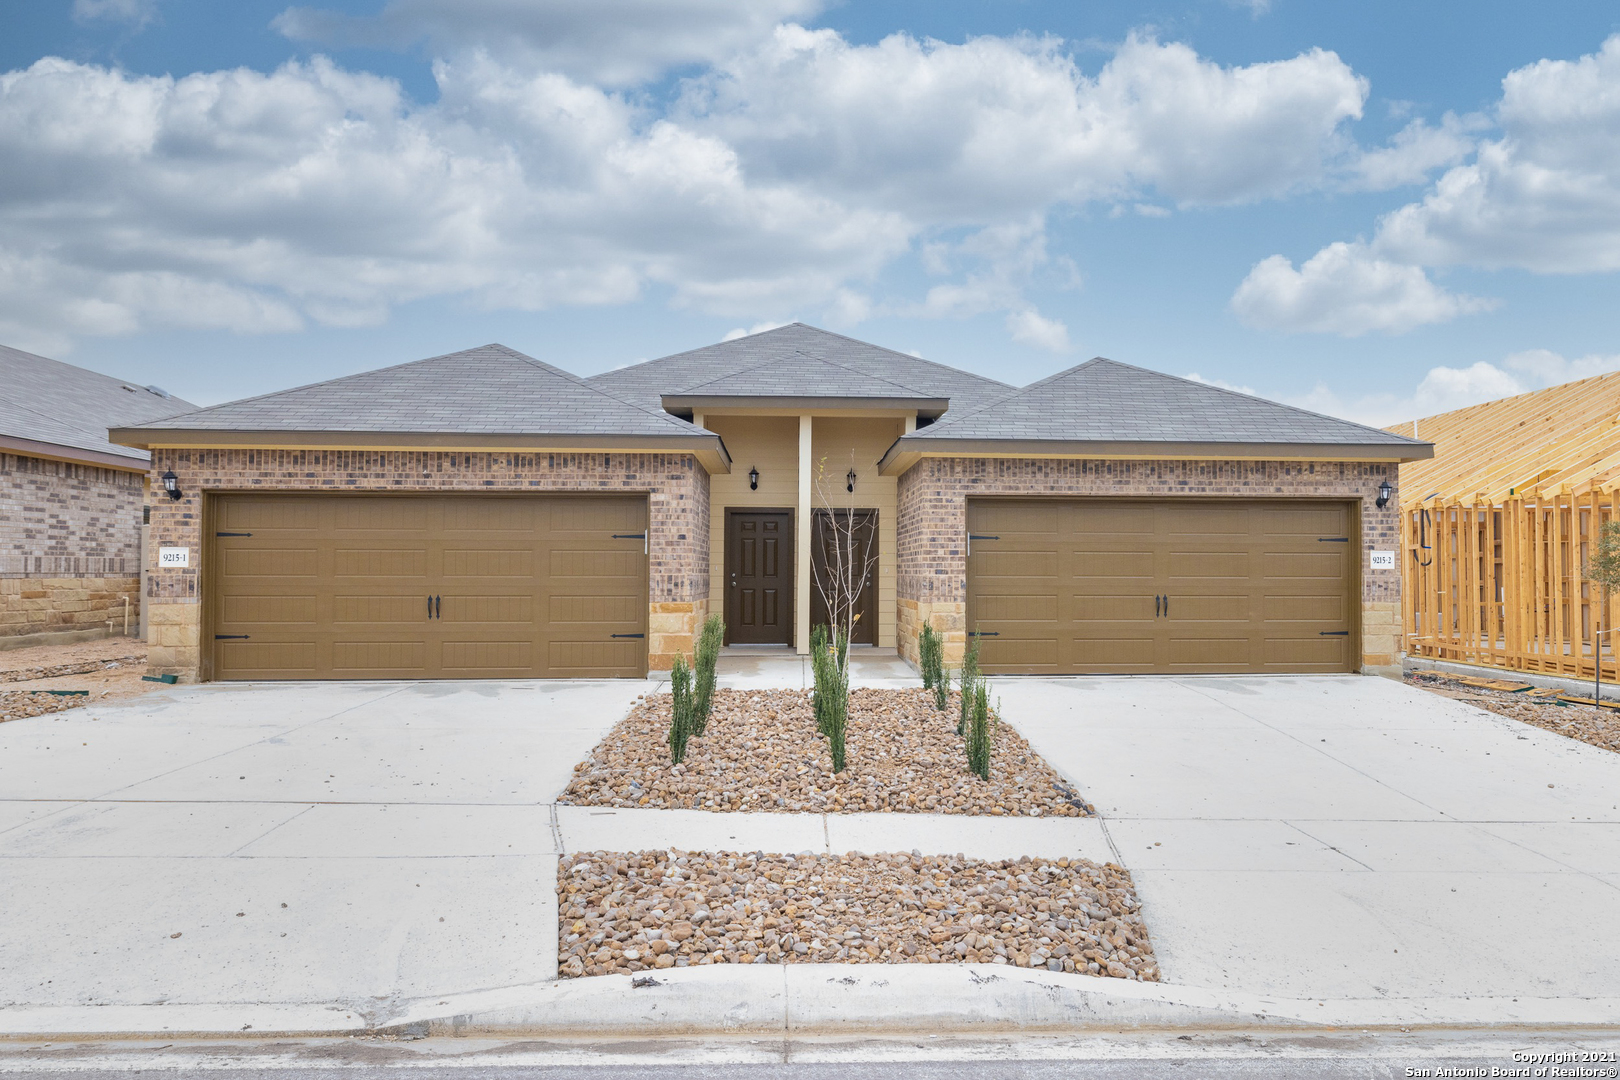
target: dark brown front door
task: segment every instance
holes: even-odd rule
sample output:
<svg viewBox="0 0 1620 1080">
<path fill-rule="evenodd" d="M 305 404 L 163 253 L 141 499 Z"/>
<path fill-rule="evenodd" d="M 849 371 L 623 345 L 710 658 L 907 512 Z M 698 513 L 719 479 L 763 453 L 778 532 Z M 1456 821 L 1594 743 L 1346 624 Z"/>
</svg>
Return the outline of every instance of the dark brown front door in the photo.
<svg viewBox="0 0 1620 1080">
<path fill-rule="evenodd" d="M 727 641 L 731 644 L 792 644 L 794 632 L 794 565 L 791 512 L 783 510 L 730 510 L 726 522 L 726 609 Z"/>
<path fill-rule="evenodd" d="M 852 644 L 875 644 L 876 615 L 875 590 L 878 548 L 876 510 L 855 510 L 852 528 L 844 523 L 851 511 L 818 511 L 815 515 L 811 596 L 811 625 L 831 625 L 828 598 L 841 605 L 852 587 L 838 584 L 841 566 L 846 575 L 865 575 L 854 603 L 856 619 L 851 637 Z M 841 625 L 844 617 L 841 609 L 837 614 Z"/>
</svg>

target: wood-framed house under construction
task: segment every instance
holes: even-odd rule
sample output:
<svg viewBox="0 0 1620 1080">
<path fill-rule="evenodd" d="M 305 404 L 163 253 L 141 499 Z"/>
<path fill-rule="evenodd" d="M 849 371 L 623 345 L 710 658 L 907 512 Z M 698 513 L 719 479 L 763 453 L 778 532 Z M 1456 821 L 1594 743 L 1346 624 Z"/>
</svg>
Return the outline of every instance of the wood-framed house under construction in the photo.
<svg viewBox="0 0 1620 1080">
<path fill-rule="evenodd" d="M 1434 458 L 1403 463 L 1400 468 L 1404 648 L 1412 656 L 1590 679 L 1600 659 L 1605 683 L 1617 679 L 1613 635 L 1615 600 L 1588 581 L 1584 571 L 1602 525 L 1616 519 L 1616 490 L 1620 485 L 1620 375 L 1619 371 L 1392 426 L 1389 431 L 1434 443 Z"/>
</svg>

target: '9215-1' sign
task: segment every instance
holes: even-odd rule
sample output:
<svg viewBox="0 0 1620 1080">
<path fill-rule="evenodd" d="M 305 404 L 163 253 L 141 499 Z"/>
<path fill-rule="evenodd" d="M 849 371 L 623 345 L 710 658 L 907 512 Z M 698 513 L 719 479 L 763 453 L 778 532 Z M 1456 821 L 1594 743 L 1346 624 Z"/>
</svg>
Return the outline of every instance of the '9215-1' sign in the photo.
<svg viewBox="0 0 1620 1080">
<path fill-rule="evenodd" d="M 189 547 L 160 547 L 158 553 L 158 568 L 183 568 L 189 566 Z"/>
</svg>

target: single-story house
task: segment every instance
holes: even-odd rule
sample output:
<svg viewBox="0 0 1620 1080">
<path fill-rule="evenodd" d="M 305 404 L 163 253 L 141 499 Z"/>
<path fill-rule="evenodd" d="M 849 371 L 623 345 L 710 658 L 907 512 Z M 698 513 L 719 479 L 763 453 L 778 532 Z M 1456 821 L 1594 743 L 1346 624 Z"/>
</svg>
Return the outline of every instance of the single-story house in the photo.
<svg viewBox="0 0 1620 1080">
<path fill-rule="evenodd" d="M 877 550 L 855 640 L 914 659 L 925 621 L 943 632 L 953 660 L 975 634 L 990 672 L 1389 672 L 1397 667 L 1399 569 L 1372 556 L 1397 546 L 1396 466 L 1431 452 L 1428 443 L 1099 358 L 1022 389 L 801 324 L 795 324 L 582 379 L 497 344 L 120 428 L 113 439 L 151 452 L 155 491 L 167 477 L 174 497 L 153 500 L 152 667 L 190 679 L 631 676 L 670 666 L 710 611 L 725 614 L 729 643 L 808 650 L 827 522 L 845 520 Z"/>
<path fill-rule="evenodd" d="M 125 630 L 127 612 L 132 634 L 139 626 L 140 535 L 149 453 L 108 441 L 108 429 L 192 410 L 194 405 L 155 389 L 0 345 L 0 649 L 91 638 Z"/>
</svg>

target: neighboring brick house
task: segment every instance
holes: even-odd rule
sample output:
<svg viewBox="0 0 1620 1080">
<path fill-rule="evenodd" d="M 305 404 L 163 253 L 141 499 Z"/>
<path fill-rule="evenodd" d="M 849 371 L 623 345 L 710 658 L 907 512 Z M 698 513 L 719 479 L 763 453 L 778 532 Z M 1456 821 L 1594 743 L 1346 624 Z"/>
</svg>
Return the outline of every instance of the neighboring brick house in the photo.
<svg viewBox="0 0 1620 1080">
<path fill-rule="evenodd" d="M 0 648 L 72 640 L 123 632 L 127 606 L 132 633 L 139 617 L 140 530 L 148 453 L 108 442 L 108 427 L 148 421 L 193 408 L 189 403 L 156 390 L 0 345 Z"/>
<path fill-rule="evenodd" d="M 172 471 L 178 497 L 154 500 L 150 592 L 153 669 L 195 679 L 643 675 L 690 651 L 696 627 L 710 611 L 726 616 L 728 644 L 803 651 L 827 607 L 814 583 L 825 579 L 834 521 L 852 522 L 875 565 L 858 603 L 857 643 L 914 657 L 925 620 L 944 633 L 952 660 L 976 637 L 986 669 L 1003 672 L 1389 672 L 1396 667 L 1399 573 L 1381 568 L 1383 550 L 1396 548 L 1395 465 L 1429 455 L 1429 444 L 1107 360 L 1095 360 L 1023 389 L 798 324 L 582 379 L 495 345 L 114 430 L 117 441 L 151 450 L 154 482 Z"/>
</svg>

